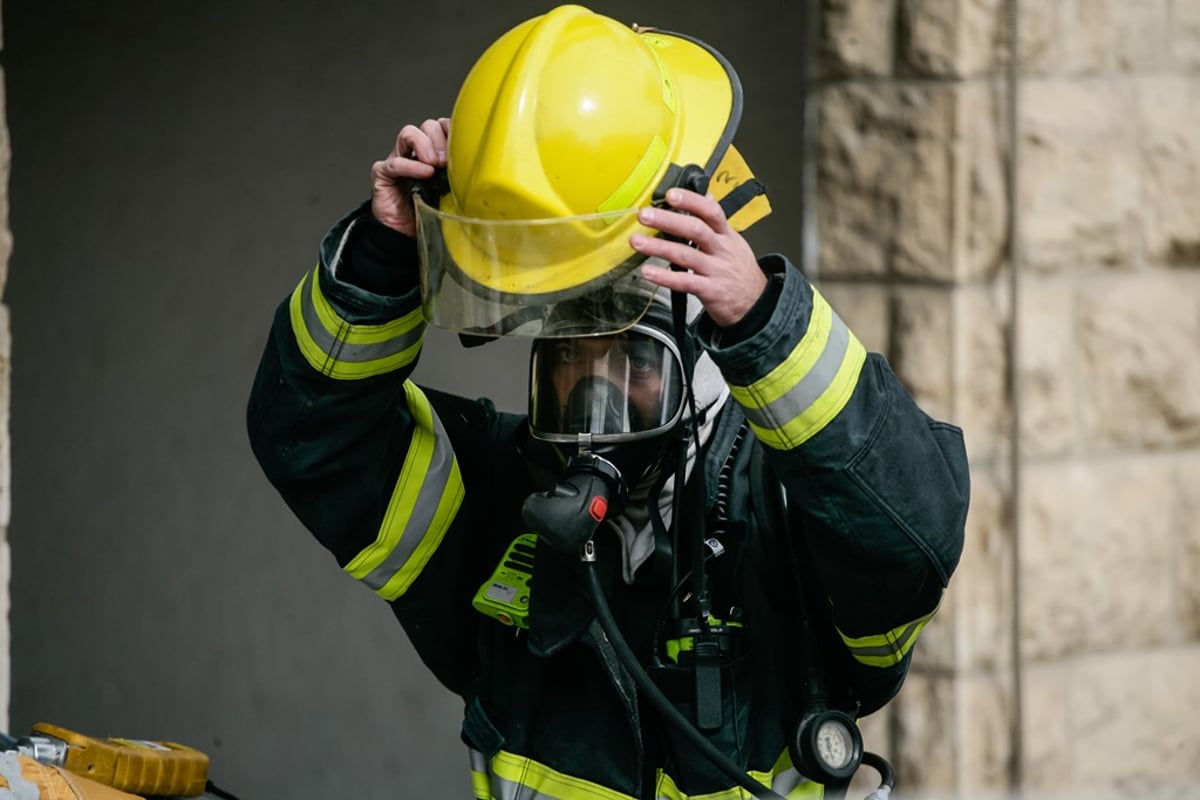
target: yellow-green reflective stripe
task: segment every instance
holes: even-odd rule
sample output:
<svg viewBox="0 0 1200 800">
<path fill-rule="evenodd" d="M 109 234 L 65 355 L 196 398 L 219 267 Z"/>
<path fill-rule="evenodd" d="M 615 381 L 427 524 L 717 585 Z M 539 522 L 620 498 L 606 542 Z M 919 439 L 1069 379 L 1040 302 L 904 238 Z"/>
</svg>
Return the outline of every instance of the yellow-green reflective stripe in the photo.
<svg viewBox="0 0 1200 800">
<path fill-rule="evenodd" d="M 291 295 L 289 306 L 291 324 L 299 349 L 313 368 L 333 378 L 354 380 L 385 373 L 411 364 L 419 351 L 424 333 L 425 323 L 419 308 L 399 318 L 380 325 L 353 325 L 340 318 L 321 292 L 317 275 L 319 267 L 303 279 Z"/>
<path fill-rule="evenodd" d="M 824 428 L 845 406 L 853 392 L 866 359 L 866 350 L 819 293 L 813 289 L 813 307 L 808 330 L 786 359 L 762 378 L 748 386 L 731 386 L 731 392 L 742 408 L 754 433 L 765 444 L 775 449 L 785 450 L 799 446 Z"/>
<path fill-rule="evenodd" d="M 809 781 L 798 785 L 788 793 L 784 794 L 785 800 L 819 800 L 824 797 L 824 789 L 823 785 Z"/>
<path fill-rule="evenodd" d="M 882 634 L 862 637 L 849 637 L 839 631 L 840 636 L 856 660 L 865 665 L 884 668 L 890 667 L 899 663 L 913 647 L 921 631 L 937 612 L 937 608 L 927 615 Z"/>
<path fill-rule="evenodd" d="M 788 800 L 810 800 L 823 797 L 823 785 L 813 782 L 801 775 L 793 766 L 789 751 L 785 749 L 778 758 L 771 771 L 771 789 Z"/>
<path fill-rule="evenodd" d="M 631 796 L 583 779 L 567 775 L 531 759 L 504 751 L 499 752 L 489 764 L 486 757 L 478 751 L 469 748 L 473 790 L 478 800 L 634 800 Z M 769 772 L 752 771 L 748 774 L 755 780 L 792 800 L 809 800 L 822 797 L 823 787 L 804 778 L 792 767 L 789 755 L 785 750 Z M 660 769 L 657 774 L 656 800 L 744 800 L 746 791 L 738 786 L 705 795 L 686 795 L 680 791 L 672 778 Z"/>
<path fill-rule="evenodd" d="M 608 212 L 630 208 L 644 193 L 666 159 L 668 154 L 667 144 L 656 134 L 647 149 L 626 180 L 605 200 L 597 208 L 597 212 Z"/>
<path fill-rule="evenodd" d="M 473 797 L 477 800 L 493 800 L 487 775 L 472 771 L 471 777 Z"/>
<path fill-rule="evenodd" d="M 583 779 L 567 775 L 530 759 L 501 751 L 491 761 L 492 791 L 497 800 L 635 800 L 630 796 Z"/>
<path fill-rule="evenodd" d="M 447 434 L 427 398 L 411 380 L 404 384 L 409 409 L 414 419 L 414 430 L 408 453 L 395 486 L 376 539 L 345 566 L 345 571 L 365 583 L 384 599 L 393 601 L 406 591 L 440 543 L 460 507 L 465 489 Z"/>
<path fill-rule="evenodd" d="M 656 800 L 743 800 L 748 794 L 746 790 L 739 786 L 734 786 L 727 789 L 701 795 L 685 795 L 677 786 L 672 778 L 660 769 L 657 774 L 656 792 Z M 756 771 L 747 771 L 750 777 L 764 786 L 770 786 L 774 789 L 775 774 L 774 769 L 770 772 Z M 796 797 L 806 798 L 811 795 L 803 794 Z M 795 777 L 799 778 L 798 772 Z"/>
<path fill-rule="evenodd" d="M 656 60 L 662 80 L 662 97 L 664 105 L 674 114 L 676 110 L 676 94 L 672 77 L 662 60 L 657 50 L 668 47 L 672 44 L 668 38 L 660 37 L 647 34 L 642 34 L 643 41 L 651 45 L 649 51 Z"/>
</svg>

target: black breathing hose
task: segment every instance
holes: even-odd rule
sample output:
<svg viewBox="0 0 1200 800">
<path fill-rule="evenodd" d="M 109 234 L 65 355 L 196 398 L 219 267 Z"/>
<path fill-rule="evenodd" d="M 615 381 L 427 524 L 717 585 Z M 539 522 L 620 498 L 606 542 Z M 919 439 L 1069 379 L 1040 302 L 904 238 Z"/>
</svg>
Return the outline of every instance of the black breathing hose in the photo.
<svg viewBox="0 0 1200 800">
<path fill-rule="evenodd" d="M 619 660 L 647 698 L 673 727 L 686 737 L 693 746 L 724 774 L 749 792 L 752 796 L 761 800 L 785 800 L 782 796 L 752 778 L 703 736 L 699 731 L 671 702 L 653 682 L 642 667 L 618 629 L 604 594 L 597 571 L 594 557 L 593 545 L 589 542 L 584 558 L 585 572 L 600 626 L 612 645 Z M 588 552 L 593 554 L 589 559 Z"/>
<path fill-rule="evenodd" d="M 881 756 L 875 753 L 864 751 L 862 758 L 862 763 L 874 768 L 880 775 L 880 783 L 878 789 L 887 789 L 889 792 L 895 788 L 895 773 L 891 764 Z"/>
</svg>

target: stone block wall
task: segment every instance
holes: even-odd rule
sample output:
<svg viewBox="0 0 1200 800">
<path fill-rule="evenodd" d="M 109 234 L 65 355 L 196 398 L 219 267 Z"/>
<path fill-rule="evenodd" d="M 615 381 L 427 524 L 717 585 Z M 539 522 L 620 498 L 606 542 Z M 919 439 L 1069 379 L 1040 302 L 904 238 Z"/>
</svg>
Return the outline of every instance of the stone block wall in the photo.
<svg viewBox="0 0 1200 800">
<path fill-rule="evenodd" d="M 1079 0 L 1061 4 L 1022 2 L 1019 209 L 1021 215 L 1019 325 L 1021 492 L 1019 515 L 1021 601 L 1019 624 L 1023 664 L 1022 756 L 1026 786 L 1050 788 L 1093 783 L 1126 791 L 1186 786 L 1200 773 L 1200 646 L 1196 600 L 1200 531 L 1200 168 L 1200 1 L 1158 0 L 1136 3 Z"/>
<path fill-rule="evenodd" d="M 919 645 L 910 681 L 893 706 L 865 725 L 871 743 L 892 755 L 904 786 L 966 797 L 999 791 L 1093 787 L 1124 792 L 1186 786 L 1200 771 L 1200 550 L 1200 0 L 819 0 L 815 69 L 807 100 L 816 109 L 813 154 L 816 249 L 805 261 L 823 290 L 868 346 L 884 354 L 927 411 L 963 426 L 972 465 L 973 489 L 965 555 L 938 617 Z M 1019 57 L 1015 69 L 1008 64 L 1014 29 Z"/>
</svg>

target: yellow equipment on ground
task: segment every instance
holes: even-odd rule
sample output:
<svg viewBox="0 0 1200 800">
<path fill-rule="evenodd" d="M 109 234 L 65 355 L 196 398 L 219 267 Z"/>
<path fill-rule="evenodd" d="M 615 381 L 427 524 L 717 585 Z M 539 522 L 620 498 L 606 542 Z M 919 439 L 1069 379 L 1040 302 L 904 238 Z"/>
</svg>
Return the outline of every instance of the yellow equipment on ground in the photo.
<svg viewBox="0 0 1200 800">
<path fill-rule="evenodd" d="M 49 723 L 39 723 L 33 726 L 31 735 L 17 740 L 16 753 L 1 753 L 0 779 L 7 779 L 15 797 L 22 797 L 11 785 L 23 775 L 42 793 L 29 795 L 36 800 L 59 798 L 82 798 L 102 800 L 143 796 L 196 797 L 204 794 L 208 780 L 209 757 L 202 752 L 173 742 L 92 737 Z M 18 760 L 21 766 L 20 775 L 10 766 Z M 10 776 L 2 769 L 7 764 Z"/>
</svg>

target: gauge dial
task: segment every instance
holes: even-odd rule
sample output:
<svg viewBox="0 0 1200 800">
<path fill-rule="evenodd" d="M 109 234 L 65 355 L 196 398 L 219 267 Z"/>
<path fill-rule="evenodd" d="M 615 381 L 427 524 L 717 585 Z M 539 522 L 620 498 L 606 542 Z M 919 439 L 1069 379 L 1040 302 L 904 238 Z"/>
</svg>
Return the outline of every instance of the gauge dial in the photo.
<svg viewBox="0 0 1200 800">
<path fill-rule="evenodd" d="M 820 723 L 815 736 L 817 754 L 827 767 L 834 770 L 839 770 L 848 766 L 854 755 L 854 744 L 853 735 L 841 720 L 829 719 Z"/>
</svg>

